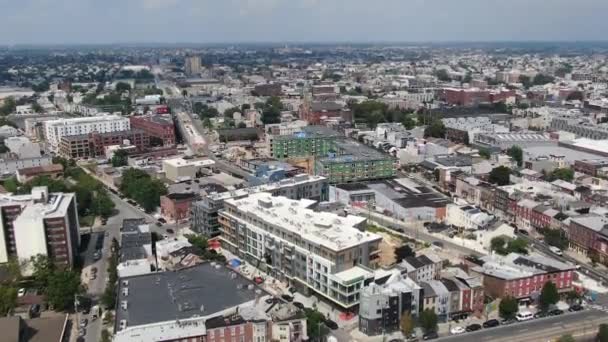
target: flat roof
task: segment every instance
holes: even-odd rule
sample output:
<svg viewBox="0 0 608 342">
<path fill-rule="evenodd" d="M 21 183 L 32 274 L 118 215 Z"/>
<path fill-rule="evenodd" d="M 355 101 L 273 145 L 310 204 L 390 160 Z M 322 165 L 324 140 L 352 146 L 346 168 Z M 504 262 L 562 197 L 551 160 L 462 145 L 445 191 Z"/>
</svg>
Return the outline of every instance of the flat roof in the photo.
<svg viewBox="0 0 608 342">
<path fill-rule="evenodd" d="M 278 189 L 301 185 L 309 183 L 319 182 L 327 179 L 321 176 L 314 176 L 305 174 L 301 174 L 280 181 L 242 189 L 209 194 L 209 198 L 215 201 L 241 197 L 251 194 L 261 192 L 271 192 Z"/>
<path fill-rule="evenodd" d="M 215 161 L 211 159 L 185 159 L 182 157 L 176 157 L 178 158 L 164 159 L 163 161 L 163 165 L 169 165 L 173 167 L 188 166 L 208 167 L 209 166 L 215 165 Z"/>
<path fill-rule="evenodd" d="M 381 236 L 372 233 L 360 231 L 356 226 L 366 221 L 364 217 L 349 215 L 343 217 L 333 213 L 323 212 L 316 212 L 308 208 L 317 201 L 303 199 L 298 201 L 279 196 L 272 196 L 266 193 L 257 193 L 239 200 L 233 199 L 225 201 L 241 211 L 259 218 L 264 221 L 286 229 L 306 240 L 334 251 L 345 250 L 369 242 L 380 240 Z"/>
<path fill-rule="evenodd" d="M 207 316 L 255 300 L 257 291 L 260 295 L 267 294 L 246 278 L 220 264 L 210 263 L 204 263 L 196 266 L 175 271 L 168 271 L 137 276 L 121 278 L 119 282 L 119 289 L 117 298 L 116 325 L 122 320 L 127 320 L 127 327 L 191 318 L 197 316 Z M 123 310 L 121 306 L 122 301 L 127 301 L 127 309 Z"/>
</svg>

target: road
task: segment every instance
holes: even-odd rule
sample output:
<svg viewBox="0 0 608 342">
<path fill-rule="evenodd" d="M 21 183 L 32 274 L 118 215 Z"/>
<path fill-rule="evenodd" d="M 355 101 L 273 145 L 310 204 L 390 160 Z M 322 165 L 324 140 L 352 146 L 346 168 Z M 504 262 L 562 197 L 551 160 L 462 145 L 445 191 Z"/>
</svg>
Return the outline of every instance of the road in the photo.
<svg viewBox="0 0 608 342">
<path fill-rule="evenodd" d="M 117 213 L 109 218 L 105 226 L 95 229 L 91 236 L 88 246 L 83 255 L 83 279 L 88 279 L 92 267 L 96 267 L 98 271 L 96 279 L 87 283 L 87 293 L 93 301 L 93 305 L 98 304 L 105 289 L 108 277 L 107 271 L 108 261 L 111 251 L 111 242 L 114 237 L 120 241 L 120 229 L 124 219 L 135 218 L 141 218 L 148 219 L 149 215 L 146 214 L 122 200 L 114 194 L 110 193 L 110 197 L 114 202 Z M 101 332 L 101 319 L 92 320 L 91 315 L 85 315 L 89 322 L 86 331 L 86 336 L 85 340 L 89 342 L 96 342 L 100 340 Z M 96 250 L 95 242 L 98 236 L 104 237 L 104 240 L 101 259 L 97 261 L 94 260 L 93 255 Z"/>
<path fill-rule="evenodd" d="M 563 315 L 533 320 L 500 327 L 485 329 L 476 332 L 440 338 L 439 341 L 454 342 L 468 342 L 472 341 L 485 342 L 509 342 L 513 341 L 522 342 L 548 341 L 566 334 L 571 334 L 577 336 L 587 336 L 596 332 L 600 323 L 608 323 L 608 315 L 604 312 L 593 310 L 587 310 L 574 313 L 567 313 Z"/>
</svg>

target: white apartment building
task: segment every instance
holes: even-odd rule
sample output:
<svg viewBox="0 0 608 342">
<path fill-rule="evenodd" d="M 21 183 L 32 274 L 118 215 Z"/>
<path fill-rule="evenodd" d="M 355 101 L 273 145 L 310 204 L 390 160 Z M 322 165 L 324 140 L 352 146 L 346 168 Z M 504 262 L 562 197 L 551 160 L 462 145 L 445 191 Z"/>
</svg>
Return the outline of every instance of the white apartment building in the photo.
<svg viewBox="0 0 608 342">
<path fill-rule="evenodd" d="M 226 200 L 219 217 L 222 247 L 227 249 L 279 279 L 288 282 L 304 293 L 314 293 L 334 302 L 345 309 L 359 304 L 360 291 L 366 280 L 373 278 L 374 274 L 368 267 L 378 259 L 381 236 L 363 231 L 366 218 L 352 215 L 344 217 L 331 213 L 314 211 L 309 208 L 317 202 L 305 199 L 299 200 L 292 200 L 285 197 L 274 197 L 266 193 L 257 193 L 244 198 Z"/>
<path fill-rule="evenodd" d="M 494 218 L 493 216 L 485 213 L 478 208 L 468 205 L 449 204 L 447 207 L 447 218 L 446 216 L 447 223 L 466 230 L 477 230 L 485 228 Z"/>
<path fill-rule="evenodd" d="M 33 257 L 41 254 L 50 257 L 56 264 L 65 265 L 73 265 L 79 242 L 79 225 L 75 195 L 71 193 L 49 193 L 47 187 L 34 187 L 29 195 L 0 195 L 0 264 L 8 261 L 10 257 L 17 257 L 19 261 L 28 261 Z M 23 269 L 23 274 L 31 274 L 31 269 Z"/>
<path fill-rule="evenodd" d="M 56 152 L 58 151 L 62 137 L 84 134 L 88 134 L 92 132 L 105 133 L 109 132 L 124 131 L 130 130 L 130 119 L 116 115 L 107 115 L 105 116 L 100 116 L 53 120 L 44 122 L 44 132 L 47 143 L 51 151 Z"/>
</svg>

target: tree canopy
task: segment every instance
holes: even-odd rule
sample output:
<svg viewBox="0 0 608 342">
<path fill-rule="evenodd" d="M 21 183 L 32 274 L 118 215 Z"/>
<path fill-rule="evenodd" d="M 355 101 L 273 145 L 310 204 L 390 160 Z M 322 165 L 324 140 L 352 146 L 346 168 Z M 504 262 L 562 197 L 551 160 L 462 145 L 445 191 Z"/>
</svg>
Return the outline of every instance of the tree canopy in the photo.
<svg viewBox="0 0 608 342">
<path fill-rule="evenodd" d="M 437 328 L 438 318 L 434 310 L 426 308 L 420 315 L 419 318 L 419 324 L 425 333 L 428 333 L 432 332 L 437 331 Z"/>
<path fill-rule="evenodd" d="M 510 184 L 510 175 L 511 171 L 509 167 L 504 166 L 500 166 L 491 170 L 490 174 L 489 175 L 489 182 L 495 184 L 499 186 L 507 185 Z"/>
<path fill-rule="evenodd" d="M 114 153 L 111 159 L 111 163 L 113 167 L 115 167 L 126 166 L 128 162 L 128 152 L 123 149 L 119 149 L 114 152 Z"/>
<path fill-rule="evenodd" d="M 409 312 L 406 313 L 401 316 L 400 326 L 401 332 L 406 336 L 408 336 L 412 334 L 414 330 L 415 326 L 415 322 Z"/>
<path fill-rule="evenodd" d="M 517 238 L 512 240 L 506 241 L 506 239 L 500 236 L 492 238 L 491 242 L 490 249 L 495 252 L 502 255 L 506 255 L 510 253 L 529 254 L 527 249 L 528 245 L 526 241 L 521 238 Z"/>
<path fill-rule="evenodd" d="M 310 308 L 305 308 L 305 313 L 307 322 L 307 334 L 310 339 L 321 341 L 329 332 L 328 327 L 323 324 L 325 318 L 322 313 Z"/>
<path fill-rule="evenodd" d="M 515 145 L 513 146 L 507 150 L 507 154 L 517 163 L 518 167 L 521 167 L 523 164 L 523 151 L 520 146 Z"/>
<path fill-rule="evenodd" d="M 491 155 L 491 151 L 485 148 L 481 148 L 480 150 L 479 148 L 479 154 L 482 158 L 486 159 L 490 159 Z"/>
<path fill-rule="evenodd" d="M 499 316 L 504 319 L 513 319 L 517 313 L 519 309 L 519 306 L 517 300 L 513 297 L 509 296 L 505 296 L 507 297 L 502 298 L 499 305 Z"/>
<path fill-rule="evenodd" d="M 412 249 L 408 244 L 405 244 L 401 246 L 396 248 L 395 249 L 394 251 L 396 262 L 399 263 L 404 259 L 408 257 L 414 257 L 415 253 Z"/>
<path fill-rule="evenodd" d="M 596 341 L 599 342 L 608 342 L 608 324 L 600 324 L 598 330 L 598 332 L 596 336 Z"/>
<path fill-rule="evenodd" d="M 64 311 L 72 307 L 75 295 L 83 292 L 79 273 L 73 270 L 57 268 L 53 262 L 46 256 L 38 255 L 30 260 L 33 271 L 32 280 L 34 286 L 42 291 L 47 297 L 47 299 L 56 311 Z"/>
<path fill-rule="evenodd" d="M 8 312 L 16 307 L 17 303 L 17 289 L 11 286 L 0 285 L 0 315 L 5 316 Z"/>
<path fill-rule="evenodd" d="M 556 286 L 552 281 L 547 281 L 543 286 L 539 299 L 539 302 L 541 309 L 546 310 L 552 305 L 555 305 L 559 300 L 559 294 Z"/>
<path fill-rule="evenodd" d="M 275 96 L 271 96 L 263 104 L 261 108 L 261 119 L 264 124 L 271 124 L 280 123 L 280 115 L 284 108 L 282 103 L 279 97 Z"/>
<path fill-rule="evenodd" d="M 546 176 L 546 180 L 550 182 L 559 179 L 569 182 L 571 182 L 574 178 L 574 172 L 575 171 L 570 168 L 557 168 L 551 172 Z"/>
<path fill-rule="evenodd" d="M 201 102 L 198 102 L 194 103 L 193 108 L 194 113 L 198 114 L 199 118 L 202 120 L 209 118 L 217 117 L 219 114 L 218 110 L 214 107 L 210 107 L 206 104 L 200 103 Z"/>
<path fill-rule="evenodd" d="M 424 133 L 424 137 L 446 138 L 445 137 L 446 131 L 446 129 L 442 121 L 438 119 L 435 119 L 426 127 Z"/>
<path fill-rule="evenodd" d="M 160 196 L 161 196 L 167 193 L 166 187 L 162 181 L 156 179 L 152 179 L 150 175 L 144 171 L 132 168 L 123 171 L 123 175 L 120 189 L 126 196 L 131 198 L 141 205 L 147 212 L 155 210 L 160 204 Z"/>
</svg>

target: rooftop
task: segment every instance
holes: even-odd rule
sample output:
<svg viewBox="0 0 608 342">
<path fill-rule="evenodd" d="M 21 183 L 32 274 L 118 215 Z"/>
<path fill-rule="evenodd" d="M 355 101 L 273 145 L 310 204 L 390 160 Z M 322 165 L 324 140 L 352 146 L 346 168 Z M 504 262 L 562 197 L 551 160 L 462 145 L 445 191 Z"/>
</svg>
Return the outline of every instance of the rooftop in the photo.
<svg viewBox="0 0 608 342">
<path fill-rule="evenodd" d="M 368 146 L 362 144 L 354 140 L 343 138 L 333 141 L 337 150 L 337 155 L 318 159 L 319 162 L 324 163 L 340 163 L 365 160 L 377 160 L 394 159 L 393 157 Z"/>
<path fill-rule="evenodd" d="M 128 121 L 128 118 L 117 115 L 107 115 L 103 116 L 82 117 L 74 118 L 65 118 L 47 121 L 44 123 L 48 126 L 54 126 L 65 125 L 63 126 L 78 124 L 95 123 L 109 121 L 120 120 L 124 120 Z"/>
<path fill-rule="evenodd" d="M 178 158 L 166 159 L 163 160 L 163 165 L 168 165 L 174 167 L 192 166 L 199 167 L 209 167 L 215 165 L 215 161 L 208 159 L 185 159 L 181 157 L 176 157 Z"/>
<path fill-rule="evenodd" d="M 265 294 L 252 282 L 233 271 L 219 264 L 211 263 L 204 263 L 199 265 L 175 271 L 156 273 L 124 278 L 120 278 L 117 302 L 116 323 L 126 319 L 128 327 L 163 322 L 181 320 L 195 317 L 213 315 L 221 311 L 253 301 L 256 297 Z M 121 308 L 123 301 L 127 302 L 126 309 Z"/>
<path fill-rule="evenodd" d="M 309 208 L 315 201 L 305 199 L 298 201 L 279 196 L 274 197 L 266 193 L 257 193 L 239 200 L 232 199 L 225 202 L 234 206 L 240 211 L 256 217 L 264 221 L 286 229 L 306 240 L 334 251 L 344 250 L 368 242 L 381 240 L 381 236 L 372 233 L 360 231 L 357 227 L 367 220 L 363 217 L 349 215 L 343 217 L 333 213 L 321 212 L 315 212 Z"/>
<path fill-rule="evenodd" d="M 281 188 L 303 185 L 303 184 L 319 182 L 327 179 L 325 177 L 317 176 L 313 176 L 305 174 L 301 174 L 293 177 L 282 180 L 278 182 L 265 184 L 253 187 L 223 192 L 209 194 L 209 199 L 216 201 L 226 200 L 232 198 L 238 198 L 252 194 L 262 192 L 271 192 Z"/>
<path fill-rule="evenodd" d="M 561 271 L 574 270 L 576 266 L 567 264 L 539 254 L 533 253 L 529 255 L 522 255 L 514 253 L 505 256 L 495 255 L 487 256 L 480 258 L 485 263 L 472 269 L 478 273 L 497 278 L 509 280 L 524 278 L 536 275 Z"/>
</svg>

